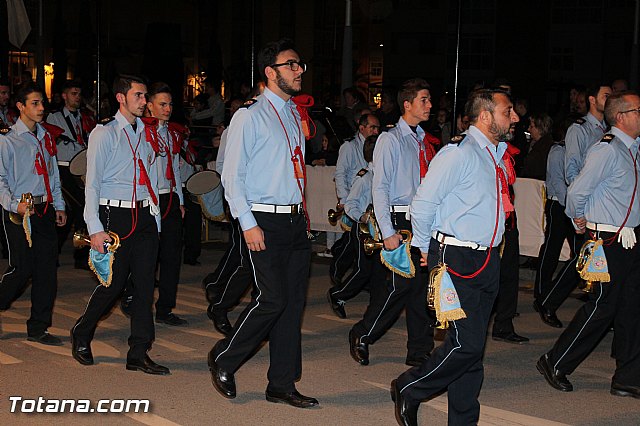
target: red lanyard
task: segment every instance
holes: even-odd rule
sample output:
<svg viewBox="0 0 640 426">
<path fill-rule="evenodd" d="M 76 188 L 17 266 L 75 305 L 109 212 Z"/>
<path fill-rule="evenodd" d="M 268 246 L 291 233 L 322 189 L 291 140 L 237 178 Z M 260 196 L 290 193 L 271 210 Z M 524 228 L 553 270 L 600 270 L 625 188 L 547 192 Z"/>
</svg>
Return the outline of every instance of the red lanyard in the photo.
<svg viewBox="0 0 640 426">
<path fill-rule="evenodd" d="M 500 180 L 499 176 L 501 169 L 497 163 L 493 155 L 489 149 L 489 147 L 485 147 L 490 156 L 495 167 L 496 175 L 496 216 L 494 229 L 492 237 L 491 242 L 487 251 L 487 256 L 484 263 L 478 270 L 471 274 L 467 275 L 463 275 L 453 270 L 451 267 L 447 266 L 447 270 L 457 277 L 465 279 L 471 279 L 477 276 L 485 269 L 489 262 L 491 256 L 491 252 L 497 233 L 499 222 L 500 198 Z"/>
<path fill-rule="evenodd" d="M 137 225 L 138 218 L 137 203 L 137 164 L 138 160 L 137 155 L 137 151 L 140 144 L 141 139 L 141 135 L 139 135 L 137 144 L 134 150 L 128 134 L 125 127 L 123 129 L 133 156 L 134 171 L 133 182 L 132 201 L 131 199 L 132 205 L 131 213 L 132 219 L 132 224 L 131 228 L 129 232 L 126 236 L 120 238 L 124 240 L 130 236 L 134 231 Z"/>
<path fill-rule="evenodd" d="M 173 133 L 167 130 L 167 134 L 168 138 L 166 142 L 165 141 L 160 134 L 160 132 L 157 132 L 158 139 L 160 152 L 165 152 L 167 157 L 167 167 L 165 173 L 166 178 L 169 180 L 170 184 L 169 201 L 167 205 L 166 211 L 162 215 L 162 219 L 165 219 L 169 212 L 171 207 L 173 196 L 173 189 L 176 187 L 175 176 L 173 169 L 173 158 L 172 160 L 173 151 L 172 147 L 169 141 L 172 140 L 175 146 L 176 141 L 173 137 Z"/>
<path fill-rule="evenodd" d="M 307 213 L 306 202 L 303 186 L 300 182 L 299 174 L 301 174 L 305 189 L 306 187 L 306 167 L 300 144 L 296 143 L 296 147 L 292 149 L 291 141 L 285 126 L 277 110 L 271 101 L 267 98 L 272 108 L 276 114 L 287 139 L 288 147 L 291 155 L 290 159 L 292 163 L 294 171 L 294 177 L 298 186 L 302 199 L 304 215 L 306 220 L 307 231 L 310 231 L 310 221 Z M 298 131 L 298 141 L 303 140 L 300 136 L 301 130 L 292 108 L 291 109 L 291 114 L 293 115 Z"/>
<path fill-rule="evenodd" d="M 49 204 L 53 202 L 48 171 L 48 165 L 45 161 L 44 150 L 42 147 L 42 142 L 37 137 L 34 133 L 28 132 L 38 141 L 36 146 L 38 151 L 36 154 L 35 163 L 35 168 L 38 175 L 42 175 L 43 177 L 47 198 L 44 211 L 42 215 L 36 211 L 39 217 L 47 213 L 46 212 Z M 37 133 L 37 127 L 36 130 Z"/>
</svg>

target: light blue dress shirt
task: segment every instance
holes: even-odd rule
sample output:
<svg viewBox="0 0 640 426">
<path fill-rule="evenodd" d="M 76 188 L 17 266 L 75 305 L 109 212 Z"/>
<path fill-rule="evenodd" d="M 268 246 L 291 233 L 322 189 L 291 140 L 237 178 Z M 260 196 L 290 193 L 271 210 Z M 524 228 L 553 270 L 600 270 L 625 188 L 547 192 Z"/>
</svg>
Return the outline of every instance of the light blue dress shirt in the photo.
<svg viewBox="0 0 640 426">
<path fill-rule="evenodd" d="M 144 125 L 140 119 L 136 118 L 137 128 L 135 133 L 130 124 L 119 110 L 115 115 L 115 119 L 103 125 L 99 124 L 91 133 L 89 140 L 87 155 L 87 171 L 85 185 L 85 203 L 84 217 L 90 236 L 105 229 L 98 216 L 99 202 L 100 198 L 125 201 L 140 201 L 151 198 L 146 186 L 140 184 L 140 171 L 136 160 L 134 164 L 133 149 L 137 158 L 142 159 L 154 192 L 158 197 L 157 184 L 157 173 L 155 173 L 155 153 L 145 136 Z M 160 231 L 160 215 L 156 215 L 156 222 Z"/>
<path fill-rule="evenodd" d="M 547 198 L 556 197 L 559 203 L 563 206 L 565 206 L 565 202 L 567 190 L 567 186 L 564 175 L 565 145 L 556 143 L 551 148 L 547 159 L 546 180 L 545 182 Z"/>
<path fill-rule="evenodd" d="M 68 162 L 79 152 L 85 149 L 85 146 L 79 144 L 70 129 L 65 117 L 68 117 L 74 127 L 74 133 L 76 125 L 82 130 L 82 119 L 80 111 L 75 118 L 65 106 L 62 111 L 49 114 L 46 121 L 51 124 L 58 126 L 64 130 L 63 136 L 58 138 L 57 153 L 57 158 L 59 162 Z"/>
<path fill-rule="evenodd" d="M 598 121 L 590 112 L 583 117 L 584 123 L 573 123 L 568 129 L 565 138 L 565 144 L 566 148 L 565 157 L 565 179 L 568 185 L 572 183 L 583 167 L 584 162 L 588 149 L 600 140 L 604 134 L 606 129 L 606 123 L 603 121 Z"/>
<path fill-rule="evenodd" d="M 396 126 L 388 131 L 381 133 L 377 140 L 374 150 L 373 159 L 374 174 L 373 179 L 373 203 L 376 216 L 383 238 L 388 238 L 396 232 L 391 222 L 390 206 L 408 206 L 413 198 L 420 183 L 419 143 L 423 141 L 426 132 L 418 125 L 416 135 L 401 117 Z"/>
<path fill-rule="evenodd" d="M 349 193 L 354 179 L 359 171 L 368 166 L 364 158 L 363 150 L 365 137 L 358 132 L 354 138 L 347 141 L 340 147 L 334 177 L 336 188 L 336 192 L 339 202 L 344 203 Z"/>
<path fill-rule="evenodd" d="M 502 202 L 500 185 L 496 189 L 496 171 L 494 161 L 504 169 L 502 158 L 507 148 L 506 143 L 500 142 L 496 148 L 476 126 L 470 126 L 465 139 L 458 144 L 448 144 L 439 151 L 431 162 L 429 169 L 411 204 L 411 216 L 413 232 L 412 246 L 419 247 L 422 252 L 428 252 L 432 232 L 437 231 L 464 241 L 472 242 L 485 246 L 490 246 L 497 219 L 497 229 L 493 244 L 494 248 L 500 244 L 504 231 L 505 214 L 501 204 L 496 218 L 497 196 Z"/>
<path fill-rule="evenodd" d="M 366 168 L 367 172 L 362 176 L 356 175 L 353 181 L 349 194 L 344 202 L 344 209 L 346 213 L 353 221 L 358 222 L 363 214 L 365 213 L 367 208 L 372 202 L 373 163 L 369 163 Z"/>
<path fill-rule="evenodd" d="M 5 210 L 16 213 L 21 195 L 28 192 L 35 196 L 47 196 L 44 175 L 38 175 L 35 166 L 36 154 L 41 151 L 47 168 L 54 209 L 60 211 L 65 211 L 65 204 L 61 191 L 60 180 L 56 156 L 51 157 L 45 147 L 45 136 L 46 132 L 43 126 L 38 123 L 36 125 L 36 135 L 32 134 L 23 121 L 19 118 L 8 133 L 0 136 L 0 202 Z"/>
<path fill-rule="evenodd" d="M 627 214 L 632 197 L 635 183 L 633 157 L 637 163 L 638 145 L 638 140 L 632 138 L 616 127 L 612 127 L 609 133 L 616 137 L 609 142 L 599 142 L 590 149 L 587 155 L 584 166 L 579 175 L 568 188 L 566 214 L 571 218 L 579 218 L 584 217 L 587 221 L 598 224 L 606 224 L 621 227 Z M 625 227 L 637 227 L 640 223 L 640 201 L 637 192 Z"/>
<path fill-rule="evenodd" d="M 294 205 L 302 202 L 302 195 L 299 186 L 304 190 L 304 179 L 296 179 L 291 158 L 296 146 L 300 146 L 304 157 L 305 142 L 299 113 L 291 100 L 285 101 L 267 88 L 253 104 L 242 107 L 235 113 L 230 124 L 222 177 L 222 182 L 232 215 L 238 219 L 243 230 L 248 230 L 258 225 L 250 208 L 253 203 L 277 205 Z"/>
</svg>

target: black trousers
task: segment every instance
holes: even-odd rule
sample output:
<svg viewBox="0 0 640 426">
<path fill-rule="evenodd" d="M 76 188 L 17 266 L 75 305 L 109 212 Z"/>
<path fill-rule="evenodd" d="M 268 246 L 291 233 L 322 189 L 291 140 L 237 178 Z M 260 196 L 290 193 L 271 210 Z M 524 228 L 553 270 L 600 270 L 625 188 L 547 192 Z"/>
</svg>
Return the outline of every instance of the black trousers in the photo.
<svg viewBox="0 0 640 426">
<path fill-rule="evenodd" d="M 201 253 L 202 216 L 202 212 L 200 204 L 191 200 L 191 194 L 183 187 L 183 196 L 184 200 L 185 214 L 183 222 L 184 226 L 184 254 L 183 256 L 185 263 L 195 263 L 199 257 Z"/>
<path fill-rule="evenodd" d="M 493 248 L 491 252 L 491 258 L 485 269 L 473 279 L 460 278 L 450 273 L 451 278 L 458 294 L 461 306 L 466 315 L 465 319 L 450 322 L 444 342 L 433 351 L 430 358 L 420 366 L 412 368 L 399 376 L 397 383 L 403 395 L 410 404 L 417 404 L 443 390 L 448 390 L 448 425 L 464 425 L 477 424 L 480 410 L 478 399 L 484 375 L 482 358 L 484 352 L 487 329 L 492 307 L 499 287 L 500 262 L 498 248 Z M 443 254 L 445 262 L 455 271 L 464 275 L 472 274 L 484 264 L 488 252 L 453 246 L 445 246 Z M 439 258 L 439 243 L 431 238 L 427 265 L 431 268 L 437 265 Z"/>
<path fill-rule="evenodd" d="M 495 316 L 493 326 L 493 334 L 514 332 L 513 319 L 517 311 L 519 284 L 519 234 L 515 217 L 510 227 L 504 232 L 504 248 L 500 263 L 500 280 L 499 289 L 495 304 Z"/>
<path fill-rule="evenodd" d="M 87 343 L 93 339 L 98 322 L 111 308 L 122 292 L 130 275 L 133 282 L 133 301 L 131 307 L 131 332 L 128 342 L 130 348 L 127 356 L 128 360 L 143 359 L 150 348 L 155 337 L 155 331 L 152 310 L 154 290 L 154 278 L 159 242 L 158 231 L 155 219 L 151 214 L 149 207 L 137 209 L 137 224 L 133 233 L 123 240 L 114 257 L 112 282 L 109 288 L 98 284 L 92 293 L 84 313 L 78 320 L 72 330 L 75 340 Z M 99 217 L 106 230 L 115 231 L 121 238 L 129 234 L 136 209 L 131 209 L 100 206 Z"/>
<path fill-rule="evenodd" d="M 161 214 L 166 215 L 161 221 L 161 229 L 159 245 L 158 258 L 159 275 L 158 286 L 159 297 L 156 303 L 156 316 L 165 316 L 171 312 L 176 305 L 177 289 L 180 275 L 181 259 L 181 255 L 180 250 L 175 249 L 181 245 L 182 239 L 182 218 L 180 208 L 180 201 L 177 194 L 160 194 L 160 200 Z M 169 205 L 170 198 L 172 203 Z"/>
<path fill-rule="evenodd" d="M 217 310 L 228 310 L 239 303 L 242 296 L 251 286 L 253 278 L 250 272 L 247 248 L 243 233 L 238 220 L 234 218 L 230 223 L 230 231 L 229 246 L 220 261 L 215 271 L 207 275 L 203 280 L 208 302 Z"/>
<path fill-rule="evenodd" d="M 376 280 L 376 283 L 384 283 L 387 291 L 373 291 L 371 295 L 371 301 L 361 321 L 355 324 L 352 329 L 356 335 L 359 335 L 362 342 L 372 344 L 379 340 L 396 321 L 403 309 L 406 309 L 406 323 L 408 334 L 407 348 L 409 357 L 421 357 L 431 352 L 434 346 L 432 325 L 435 321 L 432 314 L 428 310 L 426 304 L 427 281 L 428 276 L 419 265 L 420 259 L 420 251 L 416 248 L 411 249 L 411 259 L 415 266 L 416 273 L 414 278 L 406 278 L 393 273 L 389 284 L 381 280 Z M 392 214 L 392 220 L 396 229 L 411 230 L 410 222 L 405 218 L 404 212 L 399 214 Z"/>
<path fill-rule="evenodd" d="M 576 287 L 580 281 L 576 268 L 577 257 L 584 241 L 584 235 L 576 233 L 571 220 L 564 212 L 564 208 L 558 201 L 548 200 L 545 206 L 546 224 L 545 239 L 539 253 L 539 267 L 536 274 L 534 289 L 534 298 L 551 311 L 556 311 L 564 301 Z M 553 280 L 553 274 L 557 267 L 558 261 L 565 239 L 569 242 L 571 249 L 571 257 Z"/>
<path fill-rule="evenodd" d="M 5 232 L 4 236 L 9 252 L 9 266 L 0 280 L 0 310 L 6 310 L 24 291 L 30 277 L 32 281 L 31 298 L 31 313 L 27 323 L 27 335 L 32 336 L 38 336 L 45 332 L 52 323 L 52 312 L 57 291 L 57 242 L 55 226 L 55 211 L 53 206 L 49 204 L 44 214 L 45 203 L 35 206 L 37 213 L 30 216 L 32 247 L 28 246 L 23 226 L 12 223 L 9 218 L 9 212 L 2 208 L 2 220 Z"/>
<path fill-rule="evenodd" d="M 269 339 L 270 365 L 267 376 L 269 382 L 268 389 L 275 392 L 291 392 L 295 390 L 294 382 L 298 380 L 302 371 L 301 344 L 301 323 L 307 290 L 311 251 L 311 246 L 306 234 L 306 223 L 303 215 L 276 214 L 253 212 L 258 224 L 264 233 L 266 250 L 257 252 L 249 252 L 248 266 L 256 279 L 251 301 L 240 316 L 235 325 L 233 334 L 216 345 L 215 360 L 222 369 L 234 373 L 265 339 Z"/>
<path fill-rule="evenodd" d="M 640 386 L 640 303 L 640 245 L 636 244 L 633 249 L 625 249 L 616 241 L 604 249 L 611 281 L 595 285 L 595 292 L 589 295 L 589 299 L 576 313 L 571 322 L 558 339 L 549 353 L 549 360 L 554 368 L 565 374 L 571 374 L 592 351 L 608 331 L 613 321 L 615 334 L 614 349 L 617 364 L 613 380 L 618 383 L 626 385 Z M 612 237 L 614 233 L 600 232 L 600 237 L 604 239 Z"/>
<path fill-rule="evenodd" d="M 340 239 L 335 242 L 331 249 L 331 252 L 333 256 L 330 266 L 330 277 L 333 283 L 341 283 L 343 278 L 347 272 L 353 265 L 358 252 L 357 241 L 353 236 L 351 232 L 344 232 Z M 356 227 L 357 229 L 357 223 L 351 226 Z"/>
<path fill-rule="evenodd" d="M 87 228 L 84 221 L 83 216 L 85 201 L 84 189 L 79 187 L 78 178 L 70 173 L 68 166 L 59 166 L 59 170 L 62 190 L 66 204 L 67 222 L 65 226 L 57 228 L 58 240 L 58 248 L 61 249 L 67 239 L 72 228 L 76 231 Z M 89 252 L 89 247 L 81 247 L 74 250 L 74 259 L 77 263 L 86 265 Z"/>
<path fill-rule="evenodd" d="M 337 299 L 345 301 L 349 300 L 359 294 L 362 290 L 370 281 L 372 274 L 374 258 L 379 258 L 379 251 L 369 256 L 364 253 L 363 240 L 359 234 L 357 224 L 353 225 L 350 231 L 350 239 L 355 242 L 357 253 L 356 260 L 356 265 L 351 274 L 342 281 L 334 281 L 335 285 L 331 289 L 331 295 Z M 382 272 L 382 281 L 385 281 L 385 277 L 384 270 L 378 272 Z"/>
</svg>

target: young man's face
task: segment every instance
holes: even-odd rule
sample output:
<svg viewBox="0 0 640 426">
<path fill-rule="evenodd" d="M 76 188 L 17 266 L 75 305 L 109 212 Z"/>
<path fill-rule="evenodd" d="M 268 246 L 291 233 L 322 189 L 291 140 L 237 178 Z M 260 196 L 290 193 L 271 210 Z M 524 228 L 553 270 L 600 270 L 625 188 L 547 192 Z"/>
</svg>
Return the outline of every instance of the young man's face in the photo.
<svg viewBox="0 0 640 426">
<path fill-rule="evenodd" d="M 296 71 L 292 71 L 291 66 L 287 65 L 284 65 L 273 68 L 275 75 L 275 83 L 281 91 L 290 96 L 294 96 L 300 93 L 302 89 L 302 79 L 301 77 L 304 71 L 301 65 Z M 278 54 L 276 58 L 276 64 L 282 64 L 291 61 L 300 62 L 300 56 L 293 50 L 286 50 Z"/>
<path fill-rule="evenodd" d="M 416 125 L 423 121 L 429 120 L 430 112 L 432 106 L 430 93 L 428 89 L 422 89 L 417 93 L 415 98 L 411 102 L 407 101 L 404 102 L 405 114 L 408 118 L 407 122 L 411 125 Z"/>
<path fill-rule="evenodd" d="M 171 116 L 173 107 L 171 94 L 167 93 L 157 93 L 147 102 L 147 106 L 152 116 L 162 121 L 168 121 Z"/>
<path fill-rule="evenodd" d="M 81 98 L 81 88 L 72 87 L 72 88 L 67 89 L 62 93 L 62 97 L 65 101 L 65 105 L 69 110 L 74 111 L 80 108 L 82 96 Z"/>
<path fill-rule="evenodd" d="M 20 118 L 29 128 L 31 123 L 38 123 L 42 121 L 44 117 L 44 112 L 43 95 L 38 92 L 32 92 L 27 97 L 25 103 L 17 102 L 16 104 L 20 112 Z"/>
<path fill-rule="evenodd" d="M 131 114 L 136 117 L 142 117 L 144 113 L 146 105 L 146 100 L 145 96 L 147 91 L 146 85 L 132 81 L 132 84 L 126 95 L 118 94 L 119 101 L 124 108 Z"/>
</svg>

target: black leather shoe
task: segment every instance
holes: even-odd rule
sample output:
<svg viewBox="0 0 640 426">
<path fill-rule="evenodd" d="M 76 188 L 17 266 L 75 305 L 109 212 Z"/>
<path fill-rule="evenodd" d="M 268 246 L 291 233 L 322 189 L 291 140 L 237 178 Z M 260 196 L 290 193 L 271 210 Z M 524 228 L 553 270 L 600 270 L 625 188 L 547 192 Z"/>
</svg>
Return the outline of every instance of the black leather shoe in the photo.
<svg viewBox="0 0 640 426">
<path fill-rule="evenodd" d="M 339 318 L 344 319 L 346 318 L 346 312 L 344 308 L 344 306 L 345 302 L 341 300 L 338 300 L 333 297 L 331 293 L 331 288 L 330 288 L 327 293 L 327 298 L 332 310 Z"/>
<path fill-rule="evenodd" d="M 157 323 L 161 323 L 173 326 L 184 326 L 188 325 L 188 321 L 184 319 L 183 319 L 171 312 L 169 314 L 162 316 L 160 316 L 156 315 L 156 321 Z"/>
<path fill-rule="evenodd" d="M 270 402 L 287 404 L 297 408 L 308 408 L 313 407 L 319 405 L 318 400 L 314 398 L 305 396 L 299 393 L 297 390 L 289 393 L 272 392 L 267 389 L 265 393 L 266 400 Z"/>
<path fill-rule="evenodd" d="M 365 366 L 369 364 L 369 357 L 368 344 L 362 342 L 352 329 L 349 333 L 349 339 L 350 353 L 353 359 L 361 365 Z"/>
<path fill-rule="evenodd" d="M 232 325 L 230 323 L 227 316 L 226 310 L 220 309 L 216 309 L 210 304 L 207 310 L 207 315 L 213 323 L 215 329 L 222 334 L 227 337 L 231 335 L 233 331 Z"/>
<path fill-rule="evenodd" d="M 126 367 L 127 370 L 137 371 L 141 371 L 147 374 L 156 375 L 170 375 L 170 370 L 166 367 L 160 365 L 151 360 L 149 356 L 145 355 L 146 356 L 142 359 L 127 360 Z"/>
<path fill-rule="evenodd" d="M 44 345 L 55 346 L 62 346 L 63 344 L 62 340 L 55 336 L 49 334 L 48 331 L 44 331 L 41 335 L 29 335 L 26 340 L 39 343 Z"/>
<path fill-rule="evenodd" d="M 122 312 L 125 316 L 130 317 L 131 315 L 131 306 L 133 302 L 133 296 L 131 295 L 123 295 L 120 302 L 120 308 Z"/>
<path fill-rule="evenodd" d="M 227 398 L 232 399 L 236 397 L 236 388 L 234 376 L 233 374 L 220 369 L 215 360 L 214 349 L 215 351 L 215 345 L 208 355 L 208 364 L 211 374 L 213 387 L 222 395 Z"/>
<path fill-rule="evenodd" d="M 407 355 L 405 362 L 405 364 L 409 366 L 416 367 L 420 366 L 424 362 L 430 358 L 430 354 L 425 354 L 427 355 L 419 356 L 411 355 Z"/>
<path fill-rule="evenodd" d="M 513 332 L 499 333 L 492 333 L 492 339 L 497 341 L 501 341 L 514 344 L 522 344 L 530 341 L 528 338 L 521 336 L 512 331 Z"/>
<path fill-rule="evenodd" d="M 623 385 L 612 381 L 610 392 L 612 395 L 624 397 L 630 396 L 635 398 L 640 399 L 640 387 L 636 386 L 631 386 Z"/>
<path fill-rule="evenodd" d="M 537 300 L 534 300 L 533 305 L 535 311 L 538 312 L 541 319 L 544 323 L 552 327 L 557 328 L 562 328 L 563 326 L 562 322 L 558 319 L 555 312 L 547 308 Z"/>
<path fill-rule="evenodd" d="M 74 359 L 83 365 L 93 365 L 94 361 L 90 345 L 89 343 L 82 342 L 75 338 L 74 337 L 73 332 L 70 333 L 71 338 L 72 350 L 72 355 Z"/>
<path fill-rule="evenodd" d="M 557 370 L 554 370 L 549 361 L 548 354 L 545 354 L 541 356 L 536 365 L 537 370 L 541 373 L 549 384 L 553 387 L 564 392 L 568 392 L 573 391 L 573 386 L 566 377 L 565 374 Z"/>
<path fill-rule="evenodd" d="M 400 392 L 397 386 L 397 380 L 394 379 L 391 383 L 390 391 L 392 400 L 395 404 L 395 414 L 398 424 L 402 426 L 417 426 L 417 413 L 419 405 L 412 405 L 408 404 Z"/>
</svg>

